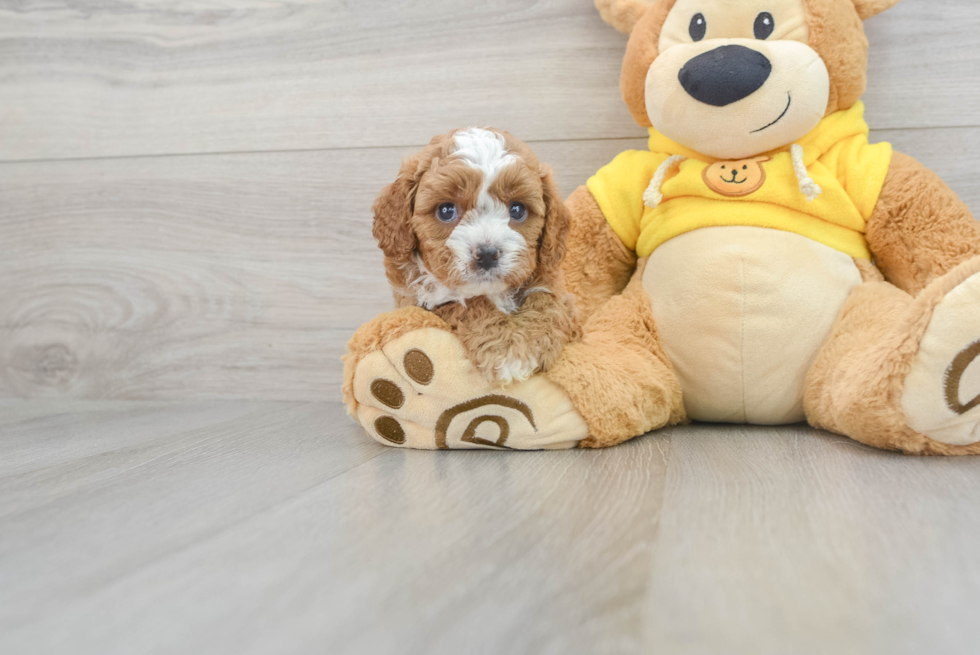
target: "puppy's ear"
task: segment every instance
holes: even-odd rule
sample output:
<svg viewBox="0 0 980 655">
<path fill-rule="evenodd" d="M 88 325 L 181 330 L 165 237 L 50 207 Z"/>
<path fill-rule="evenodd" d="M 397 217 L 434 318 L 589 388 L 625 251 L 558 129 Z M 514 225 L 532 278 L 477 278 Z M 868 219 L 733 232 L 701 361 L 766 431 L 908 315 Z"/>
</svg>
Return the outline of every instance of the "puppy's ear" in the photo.
<svg viewBox="0 0 980 655">
<path fill-rule="evenodd" d="M 543 188 L 543 193 L 546 209 L 545 225 L 538 246 L 538 277 L 544 281 L 550 281 L 559 276 L 561 271 L 561 264 L 565 254 L 567 236 L 571 226 L 571 214 L 563 202 L 558 190 L 553 173 L 550 168 L 542 166 L 541 173 Z"/>
<path fill-rule="evenodd" d="M 411 225 L 416 190 L 421 174 L 421 163 L 418 155 L 403 162 L 398 178 L 384 189 L 373 204 L 374 219 L 373 226 L 373 234 L 386 257 L 399 261 L 407 261 L 417 247 L 417 240 Z"/>
<path fill-rule="evenodd" d="M 859 16 L 863 20 L 865 20 L 895 6 L 900 0 L 853 0 Z"/>
</svg>

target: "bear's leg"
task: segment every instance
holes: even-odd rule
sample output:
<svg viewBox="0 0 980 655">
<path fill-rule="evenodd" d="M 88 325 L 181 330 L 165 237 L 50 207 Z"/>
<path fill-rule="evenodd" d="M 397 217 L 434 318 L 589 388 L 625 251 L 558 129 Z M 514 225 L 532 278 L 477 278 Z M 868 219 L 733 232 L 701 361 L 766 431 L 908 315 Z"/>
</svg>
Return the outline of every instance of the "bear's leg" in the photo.
<svg viewBox="0 0 980 655">
<path fill-rule="evenodd" d="M 584 327 L 584 340 L 566 347 L 560 360 L 548 374 L 549 378 L 563 388 L 588 424 L 590 436 L 580 446 L 591 448 L 610 447 L 653 430 L 687 421 L 680 384 L 664 350 L 655 324 L 650 301 L 642 282 L 646 263 L 640 262 L 630 282 L 621 295 L 614 296 L 591 316 Z"/>
<path fill-rule="evenodd" d="M 407 308 L 380 317 L 360 329 L 351 340 L 345 362 L 344 398 L 350 412 L 372 436 L 385 445 L 425 449 L 476 448 L 529 450 L 555 448 L 611 446 L 684 418 L 680 387 L 660 346 L 647 298 L 642 289 L 642 265 L 623 294 L 613 298 L 587 321 L 583 342 L 569 345 L 551 371 L 505 388 L 495 388 L 474 370 L 459 342 L 439 318 L 421 309 Z"/>
<path fill-rule="evenodd" d="M 842 310 L 831 336 L 808 375 L 805 405 L 809 423 L 876 447 L 923 455 L 980 455 L 980 256 L 962 264 L 932 282 L 914 298 L 886 281 L 870 281 L 855 289 Z"/>
</svg>

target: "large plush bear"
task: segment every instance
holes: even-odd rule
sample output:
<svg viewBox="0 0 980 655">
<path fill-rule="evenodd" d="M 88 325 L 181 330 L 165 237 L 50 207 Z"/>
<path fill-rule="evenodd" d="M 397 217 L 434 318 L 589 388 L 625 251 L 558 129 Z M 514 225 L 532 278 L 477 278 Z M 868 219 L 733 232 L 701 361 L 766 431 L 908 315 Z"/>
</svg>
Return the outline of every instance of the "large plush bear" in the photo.
<svg viewBox="0 0 980 655">
<path fill-rule="evenodd" d="M 577 298 L 586 334 L 548 371 L 506 388 L 495 388 L 473 370 L 462 348 L 446 325 L 425 309 L 407 308 L 382 316 L 356 332 L 345 360 L 345 402 L 367 431 L 383 443 L 402 447 L 531 449 L 612 446 L 649 431 L 690 420 L 773 425 L 803 421 L 877 447 L 917 454 L 980 454 L 980 223 L 935 174 L 886 144 L 870 145 L 860 97 L 865 89 L 867 46 L 862 21 L 896 4 L 896 0 L 596 0 L 605 21 L 631 35 L 622 72 L 622 93 L 636 121 L 650 130 L 649 150 L 624 152 L 567 199 L 573 221 L 564 268 L 567 287 Z"/>
</svg>

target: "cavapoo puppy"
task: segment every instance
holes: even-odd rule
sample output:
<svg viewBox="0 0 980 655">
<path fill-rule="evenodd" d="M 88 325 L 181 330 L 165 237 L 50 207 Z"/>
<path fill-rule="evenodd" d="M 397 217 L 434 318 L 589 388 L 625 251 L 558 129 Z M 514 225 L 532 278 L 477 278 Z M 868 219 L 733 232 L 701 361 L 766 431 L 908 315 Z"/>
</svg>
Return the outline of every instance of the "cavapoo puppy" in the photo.
<svg viewBox="0 0 980 655">
<path fill-rule="evenodd" d="M 403 163 L 398 179 L 384 190 L 374 204 L 374 234 L 384 254 L 386 271 L 398 306 L 420 306 L 436 313 L 451 326 L 477 369 L 490 379 L 504 384 L 527 379 L 535 372 L 548 369 L 556 360 L 565 344 L 581 336 L 573 298 L 566 292 L 560 266 L 571 218 L 558 193 L 551 170 L 541 165 L 530 149 L 505 131 L 470 128 L 435 137 L 424 150 Z"/>
</svg>

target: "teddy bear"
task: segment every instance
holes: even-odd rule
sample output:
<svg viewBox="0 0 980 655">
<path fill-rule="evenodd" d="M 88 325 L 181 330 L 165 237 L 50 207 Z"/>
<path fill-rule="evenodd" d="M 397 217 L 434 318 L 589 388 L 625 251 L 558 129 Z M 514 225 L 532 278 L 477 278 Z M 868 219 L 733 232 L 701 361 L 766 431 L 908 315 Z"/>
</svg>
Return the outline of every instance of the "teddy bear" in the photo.
<svg viewBox="0 0 980 655">
<path fill-rule="evenodd" d="M 655 430 L 691 421 L 775 425 L 802 422 L 878 448 L 919 455 L 980 455 L 980 223 L 937 175 L 886 143 L 869 144 L 861 97 L 865 89 L 868 45 L 862 21 L 897 4 L 897 0 L 595 0 L 604 21 L 630 35 L 622 70 L 621 93 L 637 123 L 650 131 L 648 150 L 623 152 L 566 199 L 572 222 L 563 269 L 567 288 L 574 294 L 585 332 L 550 369 L 506 387 L 495 386 L 476 373 L 451 330 L 432 313 L 413 306 L 383 315 L 356 331 L 345 357 L 344 396 L 349 412 L 377 441 L 395 447 L 426 449 L 481 448 L 521 450 L 610 447 Z M 395 403 L 372 394 L 381 379 L 400 390 Z"/>
</svg>

